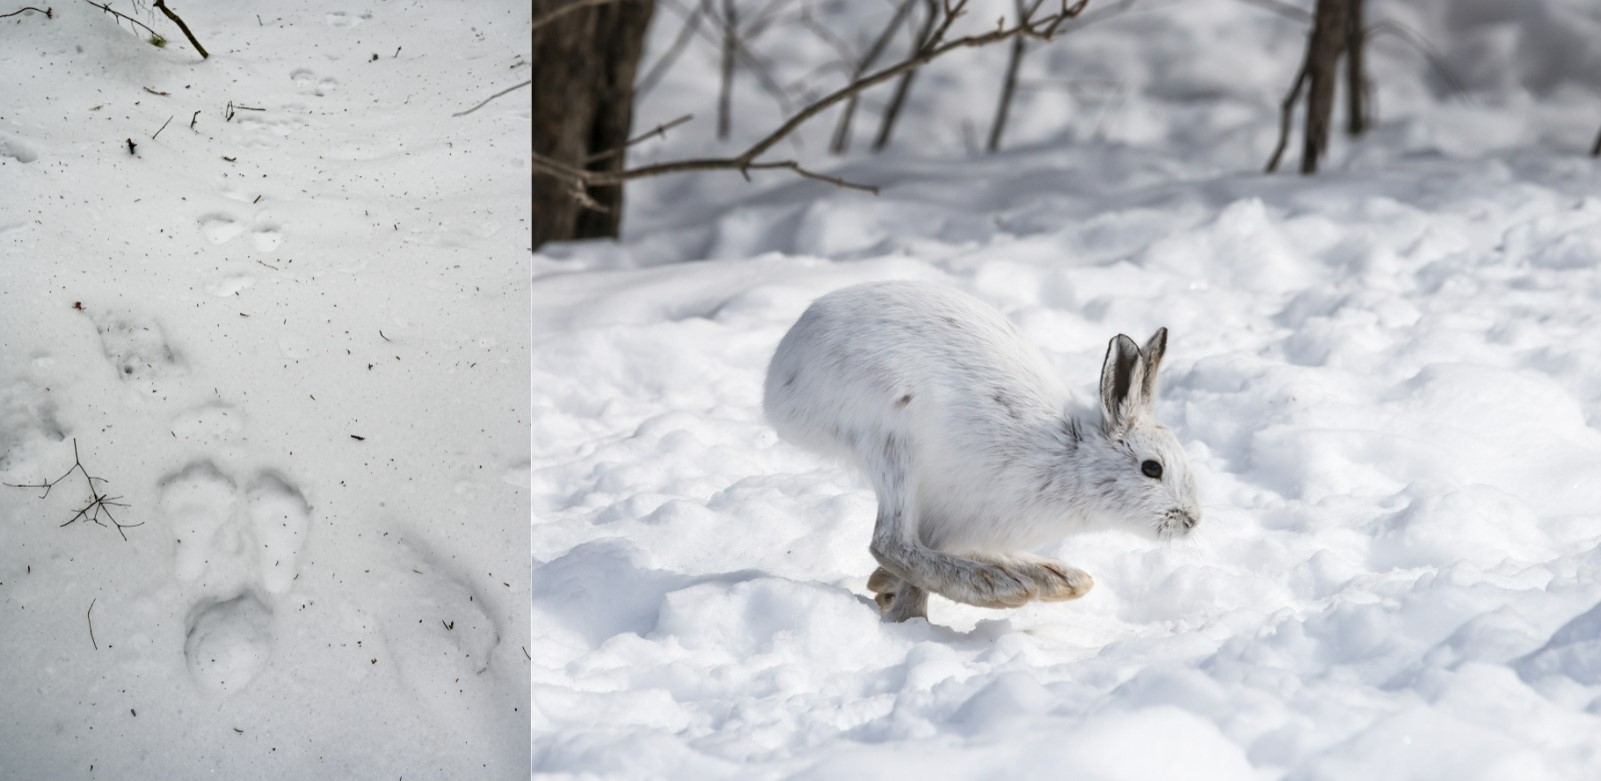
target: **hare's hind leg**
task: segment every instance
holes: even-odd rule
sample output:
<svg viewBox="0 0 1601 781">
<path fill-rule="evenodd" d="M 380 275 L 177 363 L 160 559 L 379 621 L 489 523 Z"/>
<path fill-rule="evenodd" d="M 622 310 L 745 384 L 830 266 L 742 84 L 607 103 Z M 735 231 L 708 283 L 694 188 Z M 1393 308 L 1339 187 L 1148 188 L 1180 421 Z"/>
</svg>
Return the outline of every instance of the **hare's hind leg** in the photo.
<svg viewBox="0 0 1601 781">
<path fill-rule="evenodd" d="M 904 582 L 891 599 L 888 608 L 880 601 L 886 620 L 895 621 L 925 615 L 926 594 L 921 591 L 933 591 L 954 600 L 983 607 L 1016 607 L 1044 594 L 1061 592 L 1064 575 L 1038 566 L 1014 567 L 1011 560 L 984 562 L 945 553 L 923 545 L 917 535 L 917 522 L 907 477 L 911 471 L 909 447 L 901 435 L 887 434 L 879 450 L 866 455 L 880 504 L 870 550 L 886 574 Z M 889 586 L 888 578 L 877 578 L 879 585 Z"/>
<path fill-rule="evenodd" d="M 1081 597 L 1093 587 L 1093 579 L 1087 572 L 1053 559 L 1025 554 L 1014 554 L 1002 557 L 975 555 L 970 558 L 1006 570 L 1027 581 L 1036 584 L 1038 590 L 1033 598 L 1048 602 L 1073 600 Z"/>
</svg>

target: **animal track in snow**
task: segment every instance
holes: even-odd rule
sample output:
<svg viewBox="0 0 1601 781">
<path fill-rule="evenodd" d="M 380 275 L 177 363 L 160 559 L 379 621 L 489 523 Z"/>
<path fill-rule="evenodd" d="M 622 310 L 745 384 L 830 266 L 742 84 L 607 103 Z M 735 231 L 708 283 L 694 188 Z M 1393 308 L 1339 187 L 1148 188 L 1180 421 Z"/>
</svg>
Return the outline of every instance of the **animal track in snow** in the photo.
<svg viewBox="0 0 1601 781">
<path fill-rule="evenodd" d="M 310 523 L 309 506 L 297 488 L 277 474 L 269 472 L 261 475 L 248 491 L 247 510 L 257 548 L 261 582 L 268 592 L 278 594 L 286 593 L 299 571 L 300 561 Z"/>
<path fill-rule="evenodd" d="M 339 86 L 339 81 L 330 77 L 320 77 L 309 69 L 301 68 L 292 72 L 290 76 L 302 93 L 311 94 L 321 98 Z"/>
<path fill-rule="evenodd" d="M 243 221 L 224 213 L 209 213 L 197 219 L 197 224 L 207 241 L 215 245 L 225 244 L 244 234 L 247 228 Z M 249 230 L 252 244 L 258 251 L 272 252 L 282 243 L 282 228 L 277 224 L 263 219 L 268 215 L 264 212 L 256 217 L 256 226 Z M 220 293 L 215 289 L 209 290 L 215 295 L 231 295 L 243 288 L 237 288 Z"/>
<path fill-rule="evenodd" d="M 35 162 L 39 156 L 31 147 L 16 139 L 0 134 L 0 157 L 8 157 L 25 164 Z"/>
<path fill-rule="evenodd" d="M 277 225 L 268 223 L 260 225 L 251 232 L 252 241 L 256 249 L 263 252 L 272 252 L 281 244 L 282 238 L 281 229 Z"/>
<path fill-rule="evenodd" d="M 345 12 L 331 12 L 325 15 L 325 23 L 332 27 L 348 28 L 357 26 L 372 18 L 372 13 L 368 11 L 355 16 Z"/>
<path fill-rule="evenodd" d="M 270 609 L 252 594 L 245 593 L 231 599 L 198 605 L 192 610 L 187 622 L 184 652 L 188 670 L 197 683 L 208 690 L 223 693 L 235 693 L 248 684 L 265 664 L 269 656 L 272 639 Z"/>
<path fill-rule="evenodd" d="M 278 473 L 264 472 L 253 480 L 241 499 L 238 485 L 209 460 L 199 460 L 160 480 L 159 509 L 174 538 L 174 566 L 179 581 L 195 584 L 202 596 L 187 618 L 185 652 L 187 666 L 198 685 L 215 692 L 234 692 L 246 685 L 266 662 L 272 641 L 271 610 L 262 597 L 288 593 L 298 572 L 310 523 L 310 509 L 299 489 Z M 230 407 L 210 404 L 179 416 L 191 429 L 236 431 L 239 426 Z"/>
<path fill-rule="evenodd" d="M 103 353 L 122 381 L 149 393 L 158 393 L 167 382 L 185 374 L 181 359 L 168 343 L 159 324 L 131 314 L 118 315 L 98 313 L 90 316 L 99 334 Z"/>
<path fill-rule="evenodd" d="M 218 402 L 205 405 L 179 413 L 172 421 L 172 434 L 178 438 L 193 442 L 214 442 L 232 438 L 241 432 L 244 422 L 244 417 L 241 411 L 229 405 Z"/>
<path fill-rule="evenodd" d="M 211 213 L 199 217 L 198 224 L 201 232 L 210 243 L 218 245 L 223 244 L 236 238 L 244 232 L 245 226 L 240 222 L 227 214 L 217 213 Z"/>
<path fill-rule="evenodd" d="M 220 472 L 212 462 L 201 460 L 161 480 L 159 507 L 174 537 L 176 574 L 181 581 L 197 581 L 213 569 L 213 577 L 206 579 L 226 590 L 236 588 L 240 577 L 227 564 L 238 555 L 242 542 L 232 518 L 235 504 L 235 483 Z"/>
</svg>

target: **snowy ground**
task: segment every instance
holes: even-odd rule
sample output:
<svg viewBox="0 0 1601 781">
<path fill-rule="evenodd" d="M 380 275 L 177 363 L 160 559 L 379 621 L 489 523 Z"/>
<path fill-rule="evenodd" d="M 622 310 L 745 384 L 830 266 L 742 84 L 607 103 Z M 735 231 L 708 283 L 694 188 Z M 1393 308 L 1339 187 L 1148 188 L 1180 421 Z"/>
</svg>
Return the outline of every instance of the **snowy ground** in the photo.
<svg viewBox="0 0 1601 781">
<path fill-rule="evenodd" d="M 450 115 L 528 76 L 528 6 L 520 2 L 473 3 L 446 10 L 386 3 L 173 3 L 213 56 L 203 62 L 161 14 L 118 0 L 112 6 L 168 34 L 169 46 L 155 49 L 89 3 L 55 3 L 53 20 L 31 12 L 0 21 L 0 481 L 23 484 L 56 478 L 73 465 L 73 441 L 104 492 L 128 506 L 111 508 L 127 535 L 83 521 L 60 528 L 90 497 L 82 475 L 73 474 L 48 493 L 0 486 L 0 778 L 518 778 L 527 748 L 527 572 L 522 552 L 527 496 L 527 99 L 513 96 L 460 119 Z"/>
<path fill-rule="evenodd" d="M 1024 76 L 1108 88 L 1025 92 L 1003 155 L 965 154 L 961 122 L 986 132 L 1004 52 L 986 51 L 929 72 L 891 155 L 828 160 L 826 117 L 792 153 L 885 189 L 877 198 L 779 174 L 686 176 L 635 185 L 622 241 L 549 246 L 536 256 L 533 368 L 533 755 L 536 776 L 623 778 L 1450 778 L 1596 778 L 1601 756 L 1601 345 L 1601 164 L 1583 156 L 1601 121 L 1601 12 L 1581 1 L 1370 3 L 1370 19 L 1398 19 L 1429 38 L 1466 93 L 1456 92 L 1393 35 L 1373 44 L 1381 125 L 1357 143 L 1338 138 L 1328 172 L 1315 179 L 1259 175 L 1302 41 L 1296 22 L 1244 2 L 1146 3 L 1031 55 Z M 760 414 L 762 374 L 778 339 L 813 298 L 849 283 L 894 277 L 943 280 L 997 305 L 1087 395 L 1109 336 L 1172 329 L 1159 412 L 1187 445 L 1207 514 L 1197 534 L 1172 546 L 1108 532 L 1046 550 L 1094 574 L 1097 587 L 1081 601 L 994 612 L 932 599 L 929 622 L 882 625 L 865 589 L 875 500 L 863 479 L 777 439 Z M 641 162 L 712 151 L 713 52 L 697 47 L 644 103 L 641 128 L 693 109 L 698 120 L 634 156 Z M 785 76 L 824 56 L 801 32 L 759 40 Z M 735 128 L 750 139 L 777 116 L 770 99 L 742 82 Z M 882 95 L 858 124 L 858 147 L 870 140 Z M 655 53 L 677 32 L 672 20 L 653 30 Z"/>
</svg>

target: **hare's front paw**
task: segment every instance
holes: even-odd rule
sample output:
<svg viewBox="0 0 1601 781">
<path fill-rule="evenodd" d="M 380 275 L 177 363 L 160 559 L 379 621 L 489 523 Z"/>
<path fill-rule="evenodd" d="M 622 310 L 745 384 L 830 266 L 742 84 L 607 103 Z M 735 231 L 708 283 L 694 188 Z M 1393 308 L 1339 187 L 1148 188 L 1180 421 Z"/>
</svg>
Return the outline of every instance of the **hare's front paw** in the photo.
<svg viewBox="0 0 1601 781">
<path fill-rule="evenodd" d="M 868 582 L 868 588 L 874 592 L 874 599 L 885 621 L 896 623 L 919 617 L 926 618 L 927 592 L 906 582 L 880 566 L 871 575 Z"/>
</svg>

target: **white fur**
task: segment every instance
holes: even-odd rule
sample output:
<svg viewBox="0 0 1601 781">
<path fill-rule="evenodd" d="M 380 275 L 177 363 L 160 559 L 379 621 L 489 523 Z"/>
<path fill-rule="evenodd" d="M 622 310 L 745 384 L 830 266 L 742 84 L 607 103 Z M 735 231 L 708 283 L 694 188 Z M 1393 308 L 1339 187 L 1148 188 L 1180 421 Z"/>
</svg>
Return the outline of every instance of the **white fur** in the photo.
<svg viewBox="0 0 1601 781">
<path fill-rule="evenodd" d="M 1163 328 L 1142 349 L 1124 335 L 1112 339 L 1103 368 L 1099 406 L 1077 404 L 1038 351 L 1001 314 L 965 293 L 928 283 L 888 282 L 848 287 L 817 299 L 783 338 L 768 370 L 764 406 L 768 418 L 784 438 L 814 450 L 842 455 L 859 465 L 873 481 L 880 505 L 871 549 L 882 566 L 870 582 L 890 621 L 924 615 L 925 590 L 983 606 L 1013 606 L 1034 599 L 1073 599 L 1093 584 L 1087 573 L 1026 552 L 1084 530 L 1121 525 L 1161 536 L 1187 534 L 1200 518 L 1193 481 L 1181 446 L 1153 414 L 1156 373 L 1167 341 Z M 1162 477 L 1154 480 L 1140 471 L 1146 459 L 1162 464 Z"/>
</svg>

